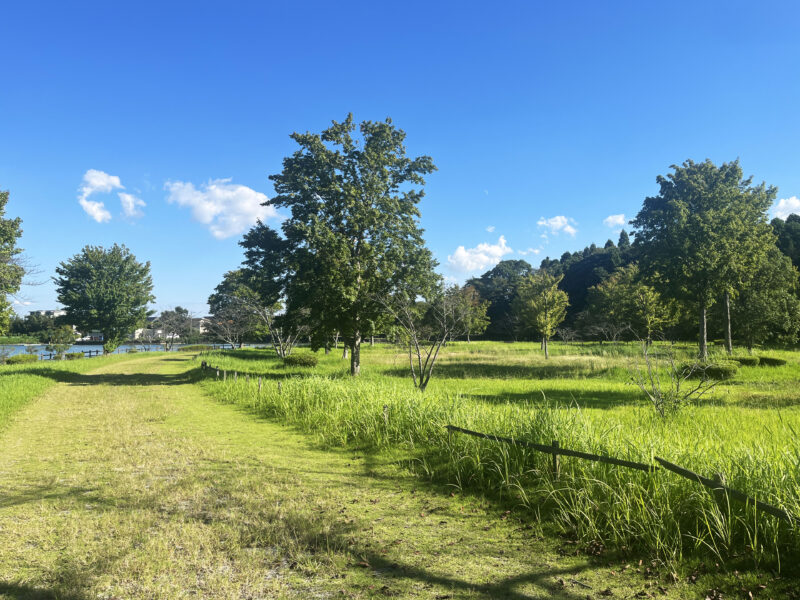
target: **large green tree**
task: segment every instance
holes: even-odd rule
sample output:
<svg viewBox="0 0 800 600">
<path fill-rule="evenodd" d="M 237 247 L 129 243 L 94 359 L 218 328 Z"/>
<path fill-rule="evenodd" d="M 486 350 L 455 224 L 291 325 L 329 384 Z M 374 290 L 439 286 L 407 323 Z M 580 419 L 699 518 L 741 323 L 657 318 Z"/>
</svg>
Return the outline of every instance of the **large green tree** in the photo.
<svg viewBox="0 0 800 600">
<path fill-rule="evenodd" d="M 98 329 L 103 335 L 105 353 L 112 352 L 133 332 L 145 324 L 148 314 L 147 305 L 155 299 L 152 293 L 153 287 L 149 262 L 140 263 L 127 247 L 116 244 L 108 249 L 98 246 L 87 246 L 79 253 L 59 265 L 56 269 L 57 277 L 54 277 L 59 302 L 63 305 L 67 313 L 63 319 L 67 323 L 76 326 L 83 334 Z"/>
<path fill-rule="evenodd" d="M 699 355 L 702 360 L 707 360 L 707 310 L 720 298 L 728 299 L 745 285 L 761 258 L 773 243 L 774 237 L 767 221 L 767 212 L 778 191 L 763 184 L 753 185 L 752 178 L 744 179 L 738 160 L 717 166 L 709 160 L 698 163 L 688 160 L 680 166 L 673 165 L 671 174 L 656 178 L 661 190 L 658 195 L 646 198 L 642 208 L 632 223 L 636 229 L 634 246 L 639 250 L 640 267 L 665 294 L 692 305 L 697 310 Z"/>
<path fill-rule="evenodd" d="M 22 235 L 21 220 L 17 218 L 5 218 L 6 208 L 9 198 L 9 191 L 0 191 L 0 335 L 7 332 L 13 310 L 8 296 L 19 291 L 25 271 L 19 260 L 21 251 L 16 242 Z"/>
<path fill-rule="evenodd" d="M 548 344 L 556 329 L 564 319 L 569 302 L 567 294 L 558 287 L 564 275 L 555 276 L 542 269 L 525 277 L 519 285 L 518 295 L 514 302 L 514 306 L 521 323 L 541 336 L 545 358 L 549 358 Z"/>
<path fill-rule="evenodd" d="M 385 310 L 380 301 L 401 289 L 412 297 L 433 285 L 434 259 L 425 247 L 418 221 L 420 215 L 418 205 L 423 195 L 424 176 L 436 170 L 430 157 L 407 158 L 404 145 L 405 133 L 393 125 L 390 118 L 383 122 L 365 121 L 357 125 L 350 114 L 343 122 L 335 122 L 321 133 L 294 133 L 291 137 L 301 148 L 283 160 L 283 172 L 271 176 L 277 194 L 266 204 L 291 211 L 282 228 L 286 244 L 284 285 L 290 310 L 297 301 L 311 310 L 311 321 L 326 332 L 340 331 L 351 352 L 351 375 L 357 375 L 360 370 L 360 350 L 362 338 L 370 329 L 370 324 L 380 320 Z"/>
</svg>

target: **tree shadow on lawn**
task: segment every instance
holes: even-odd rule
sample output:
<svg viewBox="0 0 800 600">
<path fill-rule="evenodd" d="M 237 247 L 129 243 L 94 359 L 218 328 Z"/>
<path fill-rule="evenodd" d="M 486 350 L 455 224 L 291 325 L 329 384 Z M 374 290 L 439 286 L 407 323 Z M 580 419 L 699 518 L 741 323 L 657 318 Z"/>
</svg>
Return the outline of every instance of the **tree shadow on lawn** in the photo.
<svg viewBox="0 0 800 600">
<path fill-rule="evenodd" d="M 234 350 L 226 350 L 218 351 L 221 356 L 250 361 L 271 361 L 281 365 L 281 361 L 274 350 L 270 348 L 271 349 L 258 349 L 252 350 L 248 349 Z"/>
<path fill-rule="evenodd" d="M 40 376 L 62 383 L 79 386 L 109 385 L 116 386 L 162 386 L 184 385 L 197 382 L 202 378 L 199 369 L 192 369 L 176 374 L 144 373 L 78 373 L 45 367 L 40 369 L 25 371 L 24 374 Z"/>
<path fill-rule="evenodd" d="M 241 461 L 207 459 L 191 474 L 143 496 L 114 492 L 104 501 L 86 494 L 95 490 L 44 485 L 3 502 L 7 506 L 30 502 L 45 502 L 71 509 L 76 518 L 88 499 L 97 506 L 93 509 L 109 512 L 128 512 L 155 511 L 163 521 L 193 523 L 212 528 L 220 527 L 227 537 L 232 527 L 243 548 L 278 549 L 284 556 L 280 570 L 291 570 L 294 562 L 310 558 L 323 561 L 336 555 L 343 557 L 356 580 L 353 591 L 371 583 L 385 595 L 402 593 L 401 581 L 412 580 L 441 592 L 518 600 L 526 600 L 545 592 L 551 597 L 573 600 L 585 599 L 585 593 L 572 593 L 557 581 L 558 576 L 575 575 L 593 566 L 590 561 L 568 568 L 550 568 L 528 563 L 523 573 L 500 577 L 489 583 L 479 583 L 403 562 L 401 549 L 390 550 L 391 542 L 377 543 L 385 549 L 375 548 L 369 537 L 359 540 L 358 536 L 374 527 L 373 517 L 364 514 L 357 502 L 369 503 L 371 494 L 359 495 L 351 503 L 346 492 L 335 498 L 320 513 L 320 507 L 296 497 L 290 502 L 273 502 L 238 494 L 242 473 L 231 465 L 243 466 Z M 85 600 L 98 578 L 115 570 L 136 547 L 135 540 L 117 540 L 86 560 L 62 558 L 43 568 L 39 576 L 17 581 L 0 581 L 0 594 L 16 600 Z M 436 545 L 436 554 L 451 554 L 443 564 L 456 564 L 465 551 L 463 543 L 448 536 L 446 532 L 437 533 L 443 518 L 451 522 L 458 519 L 460 529 L 479 543 L 491 514 L 460 514 L 454 506 L 437 507 L 434 496 L 432 505 L 424 507 L 432 529 L 424 540 L 416 539 L 413 529 L 407 531 L 404 543 Z M 266 463 L 247 461 L 247 471 L 253 478 L 278 476 L 278 494 L 285 485 L 300 486 L 309 478 L 321 477 L 328 483 L 332 473 L 337 487 L 352 484 L 352 477 L 361 475 L 356 465 L 329 470 L 297 469 L 290 465 L 275 467 Z M 391 494 L 413 498 L 407 511 L 416 512 L 419 508 L 414 492 L 391 478 L 377 479 L 374 472 L 361 474 L 376 483 L 374 502 L 390 503 Z M 478 547 L 469 544 L 469 554 L 481 556 L 487 560 L 503 560 L 503 547 L 483 543 Z M 518 589 L 524 585 L 534 586 L 539 593 L 533 597 Z M 37 586 L 36 580 L 57 582 L 46 588 Z M 314 589 L 313 579 L 308 579 L 308 588 Z M 346 513 L 337 510 L 347 506 Z"/>
<path fill-rule="evenodd" d="M 0 597 L 6 597 L 15 600 L 85 600 L 88 598 L 84 594 L 74 591 L 68 591 L 49 589 L 36 587 L 18 583 L 0 581 Z"/>
<path fill-rule="evenodd" d="M 592 368 L 584 364 L 553 364 L 545 365 L 503 364 L 473 361 L 474 362 L 437 362 L 434 368 L 434 379 L 438 377 L 456 379 L 494 379 L 517 380 L 546 379 L 597 378 L 606 377 L 613 372 L 615 368 Z M 409 367 L 386 369 L 383 373 L 389 376 L 398 377 L 410 377 Z"/>
<path fill-rule="evenodd" d="M 558 408 L 568 408 L 572 407 L 604 409 L 611 409 L 623 406 L 640 405 L 644 406 L 647 404 L 641 393 L 637 390 L 616 391 L 602 390 L 539 390 L 534 389 L 524 392 L 472 393 L 464 393 L 463 397 L 483 402 L 500 404 L 507 403 L 528 403 L 539 406 L 554 406 Z"/>
</svg>

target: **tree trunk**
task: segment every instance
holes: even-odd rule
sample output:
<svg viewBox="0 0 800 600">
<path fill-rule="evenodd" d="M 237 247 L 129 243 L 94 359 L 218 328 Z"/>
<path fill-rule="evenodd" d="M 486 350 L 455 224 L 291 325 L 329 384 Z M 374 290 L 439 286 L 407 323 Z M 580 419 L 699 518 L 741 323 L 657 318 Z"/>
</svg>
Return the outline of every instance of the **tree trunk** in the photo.
<svg viewBox="0 0 800 600">
<path fill-rule="evenodd" d="M 547 359 L 549 358 L 548 345 L 548 341 L 547 337 L 543 337 L 543 343 L 545 358 Z"/>
<path fill-rule="evenodd" d="M 699 319 L 699 359 L 704 362 L 708 360 L 707 335 L 707 309 L 705 303 L 703 303 L 700 308 Z"/>
<path fill-rule="evenodd" d="M 467 343 L 470 343 L 470 333 L 468 329 L 466 336 L 466 339 Z"/>
<path fill-rule="evenodd" d="M 348 347 L 345 345 L 344 344 L 343 349 L 342 359 L 347 359 L 348 357 Z"/>
<path fill-rule="evenodd" d="M 360 332 L 355 332 L 351 352 L 351 375 L 355 376 L 359 375 L 360 371 L 360 354 L 361 336 Z"/>
<path fill-rule="evenodd" d="M 370 339 L 370 346 L 373 347 L 375 343 L 374 338 L 374 336 L 371 336 Z"/>
<path fill-rule="evenodd" d="M 325 349 L 325 355 L 329 355 L 331 351 L 330 345 L 328 344 L 326 344 Z"/>
<path fill-rule="evenodd" d="M 732 355 L 732 328 L 731 324 L 730 301 L 730 295 L 727 291 L 724 298 L 725 302 L 726 316 L 726 347 L 728 355 Z"/>
</svg>

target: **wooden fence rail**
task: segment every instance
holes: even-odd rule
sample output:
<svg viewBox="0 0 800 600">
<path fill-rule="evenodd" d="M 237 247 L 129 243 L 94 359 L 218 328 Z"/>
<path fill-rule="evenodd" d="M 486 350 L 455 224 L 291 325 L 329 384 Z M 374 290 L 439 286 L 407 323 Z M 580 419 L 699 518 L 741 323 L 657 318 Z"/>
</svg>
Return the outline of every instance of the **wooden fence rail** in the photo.
<svg viewBox="0 0 800 600">
<path fill-rule="evenodd" d="M 729 497 L 744 503 L 753 505 L 759 510 L 793 524 L 798 520 L 784 510 L 756 499 L 742 492 L 724 485 L 719 475 L 716 479 L 707 478 L 657 456 L 653 457 L 659 464 L 649 464 L 579 451 L 561 447 L 557 439 L 548 445 L 475 431 L 449 424 L 445 426 L 448 431 L 497 442 L 529 448 L 553 456 L 553 469 L 557 478 L 560 468 L 557 456 L 566 456 L 623 467 L 650 473 L 663 468 L 710 489 L 716 494 L 724 493 Z M 209 369 L 216 372 L 216 378 L 219 379 L 220 369 L 202 360 L 201 370 Z M 388 421 L 388 406 L 384 405 L 384 419 Z M 261 392 L 262 379 L 258 376 L 258 391 Z M 227 370 L 222 370 L 223 381 L 227 381 Z M 233 371 L 234 382 L 238 379 L 238 371 Z M 281 383 L 278 381 L 278 392 L 281 393 Z M 249 373 L 245 379 L 249 384 Z"/>
<path fill-rule="evenodd" d="M 526 447 L 555 456 L 570 456 L 587 460 L 611 464 L 648 472 L 652 472 L 662 467 L 685 478 L 696 482 L 712 490 L 716 493 L 723 492 L 729 497 L 744 503 L 753 505 L 759 510 L 791 523 L 795 523 L 797 519 L 784 510 L 754 498 L 740 491 L 727 486 L 719 479 L 711 479 L 700 475 L 657 456 L 653 457 L 660 465 L 646 464 L 572 450 L 560 447 L 557 441 L 550 445 L 539 444 L 470 430 L 447 424 L 446 429 L 452 432 L 456 432 L 484 439 Z M 558 466 L 553 468 L 558 472 Z"/>
</svg>

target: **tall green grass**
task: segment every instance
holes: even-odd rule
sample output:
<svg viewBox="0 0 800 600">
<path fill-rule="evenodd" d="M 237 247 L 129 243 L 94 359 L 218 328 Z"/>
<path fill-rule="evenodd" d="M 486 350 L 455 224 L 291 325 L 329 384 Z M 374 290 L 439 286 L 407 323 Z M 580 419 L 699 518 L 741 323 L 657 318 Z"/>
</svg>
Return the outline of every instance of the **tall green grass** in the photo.
<svg viewBox="0 0 800 600">
<path fill-rule="evenodd" d="M 795 409 L 753 408 L 746 401 L 754 391 L 769 386 L 790 397 L 797 377 L 797 355 L 784 353 L 791 363 L 768 371 L 758 367 L 743 368 L 734 380 L 720 385 L 708 401 L 690 406 L 668 419 L 659 418 L 628 382 L 626 361 L 636 355 L 632 345 L 557 346 L 550 362 L 541 359 L 532 344 L 458 344 L 450 347 L 427 393 L 418 393 L 403 375 L 403 354 L 386 348 L 365 352 L 365 376 L 354 380 L 344 376 L 347 367 L 334 356 L 324 357 L 315 375 L 289 370 L 265 353 L 219 352 L 202 358 L 221 368 L 262 375 L 264 383 L 259 394 L 256 379 L 207 380 L 206 385 L 220 400 L 245 405 L 267 417 L 292 424 L 314 435 L 321 444 L 367 446 L 376 451 L 404 452 L 418 474 L 469 491 L 489 494 L 524 506 L 536 516 L 556 524 L 565 533 L 593 543 L 650 553 L 670 562 L 689 556 L 712 556 L 716 561 L 745 558 L 756 563 L 795 564 L 800 553 L 798 528 L 735 501 L 719 503 L 706 488 L 661 469 L 650 474 L 562 456 L 560 477 L 553 476 L 551 457 L 528 449 L 446 432 L 446 424 L 537 442 L 556 440 L 564 447 L 652 464 L 655 454 L 705 475 L 724 474 L 728 485 L 800 516 L 800 413 Z"/>
</svg>

